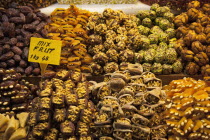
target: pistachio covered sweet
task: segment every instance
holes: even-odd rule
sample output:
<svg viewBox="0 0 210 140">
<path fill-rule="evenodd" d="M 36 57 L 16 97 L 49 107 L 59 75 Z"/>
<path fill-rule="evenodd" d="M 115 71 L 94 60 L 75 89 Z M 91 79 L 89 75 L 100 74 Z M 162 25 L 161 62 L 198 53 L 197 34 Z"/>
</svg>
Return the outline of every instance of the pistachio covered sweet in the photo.
<svg viewBox="0 0 210 140">
<path fill-rule="evenodd" d="M 162 7 L 157 4 L 153 4 L 150 8 L 150 10 L 144 11 L 139 11 L 136 16 L 142 21 L 138 26 L 139 33 L 141 34 L 140 47 L 144 52 L 145 53 L 136 53 L 136 61 L 142 64 L 145 63 L 145 70 L 149 62 L 152 66 L 154 63 L 161 63 L 158 67 L 163 64 L 167 64 L 172 65 L 176 60 L 178 56 L 177 52 L 174 48 L 176 45 L 176 38 L 175 40 L 176 33 L 173 22 L 174 16 L 174 14 L 170 11 L 169 7 L 165 6 Z M 163 73 L 165 74 L 169 74 L 173 73 L 171 66 L 170 67 L 165 67 L 166 69 L 170 68 Z M 176 71 L 177 74 L 177 72 L 182 73 L 182 69 L 181 71 Z M 162 74 L 162 72 L 157 72 L 158 74 Z M 154 65 L 156 68 L 156 64 Z M 201 36 L 200 39 L 202 38 Z M 143 55 L 143 60 L 142 58 Z"/>
<path fill-rule="evenodd" d="M 162 74 L 163 68 L 161 64 L 162 63 L 154 63 L 151 68 L 151 71 L 155 74 Z"/>
</svg>

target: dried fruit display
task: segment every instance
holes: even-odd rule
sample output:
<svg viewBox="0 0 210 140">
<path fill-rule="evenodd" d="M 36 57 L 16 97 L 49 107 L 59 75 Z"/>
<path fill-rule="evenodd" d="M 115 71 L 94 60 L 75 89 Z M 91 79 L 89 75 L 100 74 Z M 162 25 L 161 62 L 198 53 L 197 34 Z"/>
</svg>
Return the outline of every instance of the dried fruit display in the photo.
<svg viewBox="0 0 210 140">
<path fill-rule="evenodd" d="M 209 3 L 209 1 L 207 0 L 200 0 L 196 1 L 190 0 L 160 0 L 162 1 L 158 0 L 139 0 L 142 2 L 146 4 L 151 5 L 155 3 L 157 3 L 161 5 L 162 6 L 169 6 L 171 9 L 181 11 L 181 10 L 185 10 L 187 8 L 188 4 L 188 3 L 192 1 L 192 4 L 191 2 L 190 7 L 195 7 Z"/>
<path fill-rule="evenodd" d="M 32 109 L 29 115 L 28 126 L 30 127 L 29 131 L 28 140 L 38 140 L 42 139 L 49 140 L 57 140 L 58 138 L 71 139 L 79 138 L 82 139 L 92 139 L 90 131 L 90 127 L 93 119 L 95 110 L 94 105 L 89 99 L 89 84 L 86 80 L 84 75 L 80 72 L 72 72 L 63 70 L 58 72 L 54 76 L 50 75 L 52 79 L 47 79 L 40 83 L 40 89 L 38 92 L 38 97 L 33 100 L 32 105 Z"/>
<path fill-rule="evenodd" d="M 150 9 L 151 10 L 143 10 L 139 11 L 137 15 L 136 15 L 139 19 L 138 29 L 141 35 L 140 38 L 140 44 L 139 48 L 141 48 L 141 50 L 135 53 L 135 62 L 141 63 L 144 67 L 145 71 L 150 71 L 156 74 L 162 74 L 181 73 L 183 68 L 182 65 L 176 65 L 176 69 L 172 67 L 177 63 L 181 63 L 180 59 L 178 59 L 178 55 L 174 47 L 174 46 L 176 42 L 174 24 L 172 23 L 174 16 L 174 14 L 170 11 L 169 7 L 165 6 L 162 7 L 157 4 L 153 4 Z"/>
<path fill-rule="evenodd" d="M 206 9 L 206 7 L 210 7 L 210 4 L 205 4 L 201 7 L 200 8 L 200 3 L 197 1 L 192 1 L 192 2 L 188 4 L 188 9 L 187 11 L 182 13 L 174 18 L 174 23 L 177 28 L 176 35 L 178 39 L 176 45 L 175 44 L 176 51 L 180 54 L 182 59 L 185 64 L 184 66 L 185 68 L 185 73 L 190 75 L 199 74 L 201 73 L 205 75 L 209 72 L 205 72 L 205 71 L 208 66 L 210 57 L 209 52 L 209 48 L 210 42 L 208 38 L 209 38 L 210 32 L 210 25 L 209 8 Z"/>
<path fill-rule="evenodd" d="M 53 70 L 64 69 L 75 70 L 85 72 L 89 72 L 90 70 L 88 66 L 92 61 L 92 58 L 87 52 L 86 40 L 89 38 L 87 34 L 86 28 L 85 28 L 88 21 L 88 19 L 91 13 L 89 11 L 80 9 L 78 8 L 74 5 L 69 5 L 71 6 L 67 9 L 61 8 L 56 8 L 51 14 L 51 21 L 47 26 L 46 24 L 45 29 L 49 32 L 47 36 L 51 39 L 57 40 L 61 40 L 63 43 L 61 54 L 60 66 L 52 68 Z"/>
<path fill-rule="evenodd" d="M 12 112 L 16 113 L 24 111 L 28 111 L 30 107 L 30 103 L 33 98 L 35 97 L 36 91 L 38 87 L 35 85 L 31 84 L 28 82 L 24 80 L 21 80 L 21 74 L 14 71 L 14 69 L 7 70 L 1 69 L 0 70 L 0 113 Z"/>
<path fill-rule="evenodd" d="M 167 127 L 166 126 L 162 114 L 165 109 L 164 107 L 165 99 L 165 94 L 163 90 L 161 90 L 162 86 L 162 82 L 160 79 L 156 78 L 154 74 L 150 72 L 143 72 L 143 67 L 139 64 L 131 64 L 123 71 L 117 71 L 113 73 L 106 74 L 105 77 L 104 82 L 98 83 L 92 82 L 92 86 L 90 88 L 92 91 L 92 97 L 93 101 L 97 104 L 97 110 L 96 116 L 94 122 L 94 126 L 92 126 L 92 131 L 95 139 L 119 139 L 132 140 L 142 139 L 146 140 L 155 139 L 162 139 L 164 140 L 167 135 L 166 132 Z"/>
<path fill-rule="evenodd" d="M 58 0 L 56 1 L 60 4 L 70 4 L 72 3 L 77 4 L 130 4 L 135 3 L 138 1 L 136 0 Z"/>
<path fill-rule="evenodd" d="M 9 69 L 9 68 L 13 68 L 18 72 L 22 74 L 31 75 L 39 75 L 40 71 L 39 64 L 37 63 L 28 62 L 28 55 L 30 39 L 32 37 L 46 38 L 47 30 L 43 29 L 49 19 L 47 16 L 36 9 L 32 6 L 31 5 L 27 6 L 18 6 L 17 4 L 13 3 L 12 3 L 9 8 L 5 9 L 0 9 L 0 64 L 0 68 Z"/>
<path fill-rule="evenodd" d="M 87 29 L 89 33 L 88 46 L 88 51 L 93 57 L 94 62 L 90 66 L 92 75 L 99 75 L 105 73 L 113 72 L 119 70 L 119 64 L 125 62 L 134 63 L 134 56 L 135 56 L 134 52 L 140 50 L 139 45 L 140 47 L 140 40 L 141 38 L 137 28 L 137 24 L 140 20 L 134 15 L 126 15 L 123 11 L 106 8 L 101 15 L 96 12 L 92 13 L 87 24 Z"/>
<path fill-rule="evenodd" d="M 26 6 L 26 5 L 30 4 L 36 7 L 37 8 L 46 7 L 56 2 L 56 0 L 46 0 L 48 1 L 44 0 L 8 0 L 4 1 L 0 1 L 0 7 L 6 8 L 13 2 L 17 3 L 17 4 Z"/>
<path fill-rule="evenodd" d="M 5 140 L 19 140 L 26 139 L 27 133 L 26 121 L 27 121 L 29 114 L 30 113 L 24 112 L 23 112 L 18 114 L 10 116 L 6 114 L 0 114 L 0 121 L 1 119 L 0 126 L 0 139 Z"/>
<path fill-rule="evenodd" d="M 181 139 L 197 139 L 208 140 L 209 138 L 210 125 L 209 120 L 210 116 L 209 115 L 209 105 L 210 99 L 209 95 L 210 91 L 210 87 L 209 86 L 205 81 L 199 80 L 198 81 L 192 78 L 182 78 L 184 79 L 174 80 L 171 82 L 164 88 L 166 92 L 167 97 L 166 102 L 166 111 L 164 112 L 167 125 L 168 125 L 168 132 L 169 138 L 170 140 Z"/>
</svg>

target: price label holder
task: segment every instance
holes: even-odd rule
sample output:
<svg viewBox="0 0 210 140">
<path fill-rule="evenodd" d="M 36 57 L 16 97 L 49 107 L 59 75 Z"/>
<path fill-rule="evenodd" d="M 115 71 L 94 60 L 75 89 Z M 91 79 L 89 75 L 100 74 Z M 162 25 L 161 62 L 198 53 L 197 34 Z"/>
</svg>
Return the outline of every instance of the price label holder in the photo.
<svg viewBox="0 0 210 140">
<path fill-rule="evenodd" d="M 40 64 L 41 71 L 41 75 L 43 75 L 44 74 L 48 64 L 59 65 L 60 65 L 60 57 L 61 51 L 62 41 L 47 39 L 32 37 L 31 36 L 30 45 L 28 59 L 28 61 L 32 62 L 36 62 Z"/>
</svg>

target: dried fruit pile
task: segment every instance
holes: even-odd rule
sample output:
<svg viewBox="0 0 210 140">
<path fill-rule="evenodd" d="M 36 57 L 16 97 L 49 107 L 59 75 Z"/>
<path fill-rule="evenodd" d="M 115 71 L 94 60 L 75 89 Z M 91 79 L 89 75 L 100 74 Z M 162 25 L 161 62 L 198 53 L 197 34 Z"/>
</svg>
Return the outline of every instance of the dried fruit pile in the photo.
<svg viewBox="0 0 210 140">
<path fill-rule="evenodd" d="M 157 3 L 161 5 L 162 6 L 169 6 L 171 9 L 176 10 L 185 10 L 187 8 L 187 4 L 192 1 L 194 0 L 139 0 L 142 2 L 146 4 L 153 5 L 151 4 Z M 209 2 L 209 0 L 199 0 L 197 1 L 201 2 L 202 5 Z"/>
<path fill-rule="evenodd" d="M 7 70 L 0 69 L 0 109 L 0 113 L 11 112 L 15 112 L 15 113 L 19 112 L 26 111 L 29 109 L 30 105 L 29 105 L 31 101 L 34 98 L 37 88 L 38 87 L 34 85 L 29 83 L 24 80 L 21 80 L 21 75 L 20 73 L 16 73 L 13 69 Z"/>
<path fill-rule="evenodd" d="M 3 1 L 4 0 L 0 1 L 0 7 L 4 7 L 4 8 L 9 6 L 7 5 L 9 5 L 13 2 L 15 2 L 20 5 L 26 5 L 30 4 L 36 7 L 36 8 L 45 7 L 46 7 L 56 2 L 56 0 L 7 0 Z"/>
<path fill-rule="evenodd" d="M 140 35 L 137 28 L 137 24 L 140 20 L 133 15 L 127 15 L 119 10 L 114 10 L 107 8 L 100 14 L 96 12 L 92 13 L 87 24 L 87 28 L 89 32 L 89 37 L 88 44 L 89 42 L 88 51 L 93 57 L 94 64 L 93 62 L 90 66 L 92 75 L 100 75 L 100 74 L 113 72 L 119 70 L 118 64 L 126 62 L 133 63 L 134 61 L 134 52 L 139 50 L 140 39 Z"/>
<path fill-rule="evenodd" d="M 166 121 L 167 124 L 169 128 L 168 135 L 169 133 L 169 139 L 173 140 L 178 139 L 198 139 L 207 140 L 209 139 L 210 125 L 209 118 L 210 120 L 209 110 L 210 100 L 210 88 L 205 81 L 199 80 L 198 81 L 192 78 L 183 78 L 185 79 L 174 80 L 167 86 L 165 88 L 167 96 L 167 108 L 165 113 Z"/>
<path fill-rule="evenodd" d="M 49 19 L 46 15 L 40 12 L 39 10 L 35 9 L 31 6 L 19 6 L 13 3 L 12 3 L 8 9 L 0 9 L 0 64 L 0 68 L 4 68 L 6 69 L 13 68 L 18 72 L 22 74 L 31 75 L 31 74 L 38 75 L 40 74 L 40 70 L 39 65 L 38 63 L 34 63 L 28 62 L 28 55 L 30 39 L 32 37 L 36 37 L 45 38 L 47 33 L 46 34 L 46 30 L 43 29 Z"/>
<path fill-rule="evenodd" d="M 90 15 L 90 12 L 86 10 L 82 10 L 78 8 L 74 5 L 71 5 L 70 8 L 66 9 L 62 8 L 56 8 L 51 14 L 51 23 L 45 26 L 45 29 L 47 29 L 49 33 L 48 32 L 48 37 L 51 39 L 58 40 L 62 40 L 63 44 L 61 52 L 61 56 L 60 67 L 51 68 L 54 70 L 63 69 L 75 70 L 84 72 L 88 72 L 90 71 L 88 66 L 92 61 L 92 57 L 87 53 L 86 46 L 86 39 L 88 38 L 86 28 L 85 30 L 86 24 Z"/>
<path fill-rule="evenodd" d="M 185 70 L 186 74 L 193 75 L 197 74 L 201 72 L 204 75 L 209 75 L 210 73 L 209 59 L 210 57 L 210 16 L 209 18 L 210 10 L 210 4 L 206 4 L 202 6 L 201 8 L 199 3 L 196 4 L 192 2 L 193 3 L 189 3 L 189 6 L 187 12 L 185 12 L 175 17 L 174 21 L 175 25 L 178 29 L 177 30 L 176 37 L 178 38 L 177 43 L 175 46 L 177 51 L 181 56 L 183 61 L 185 64 Z"/>
<path fill-rule="evenodd" d="M 180 60 L 174 47 L 176 39 L 175 36 L 175 31 L 174 26 L 172 22 L 174 17 L 174 14 L 170 12 L 170 8 L 165 6 L 161 7 L 157 4 L 153 4 L 150 9 L 151 10 L 142 10 L 138 12 L 137 16 L 140 20 L 138 28 L 141 35 L 140 48 L 143 48 L 140 51 L 135 53 L 135 56 L 136 62 L 141 63 L 144 68 L 144 71 L 150 71 L 154 73 L 155 74 L 162 74 L 181 73 L 182 71 L 182 64 Z"/>
<path fill-rule="evenodd" d="M 57 3 L 64 4 L 72 4 L 70 3 L 79 4 L 129 4 L 136 3 L 136 0 L 56 0 L 59 2 Z"/>
<path fill-rule="evenodd" d="M 93 134 L 97 139 L 123 139 L 127 140 L 136 139 L 143 139 L 147 140 L 152 139 L 160 139 L 166 137 L 166 125 L 164 125 L 164 121 L 162 115 L 163 110 L 164 112 L 165 95 L 164 91 L 161 90 L 162 86 L 162 81 L 156 78 L 154 74 L 150 72 L 146 72 L 142 73 L 143 69 L 140 64 L 129 64 L 134 66 L 129 66 L 125 71 L 121 71 L 115 72 L 106 76 L 106 82 L 96 83 L 92 85 L 92 93 L 94 101 L 98 100 L 98 111 L 95 118 L 94 125 L 92 128 Z"/>
<path fill-rule="evenodd" d="M 29 113 L 25 112 L 23 112 L 11 117 L 8 116 L 10 115 L 0 114 L 0 139 L 5 140 L 17 140 L 26 139 L 27 133 L 26 122 L 28 118 Z"/>
<path fill-rule="evenodd" d="M 79 72 L 69 72 L 64 70 L 59 72 L 58 72 L 54 78 L 50 80 L 46 80 L 41 83 L 41 89 L 38 93 L 38 97 L 34 99 L 32 105 L 32 109 L 29 115 L 29 119 L 28 124 L 30 127 L 30 132 L 28 136 L 28 140 L 37 140 L 41 139 L 50 140 L 54 140 L 58 139 L 58 137 L 66 139 L 71 139 L 73 140 L 77 138 L 84 139 L 91 139 L 90 132 L 90 124 L 92 123 L 92 119 L 94 114 L 94 107 L 93 103 L 89 99 L 89 94 L 88 83 L 85 79 L 84 75 Z"/>
</svg>

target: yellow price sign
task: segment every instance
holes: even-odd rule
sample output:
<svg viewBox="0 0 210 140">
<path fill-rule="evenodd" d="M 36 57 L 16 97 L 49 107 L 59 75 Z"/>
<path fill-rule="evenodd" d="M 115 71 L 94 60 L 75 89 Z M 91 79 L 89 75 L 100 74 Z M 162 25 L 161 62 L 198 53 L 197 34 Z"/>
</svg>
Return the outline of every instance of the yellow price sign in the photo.
<svg viewBox="0 0 210 140">
<path fill-rule="evenodd" d="M 30 46 L 29 50 L 28 61 L 33 62 L 37 62 L 41 64 L 50 64 L 59 65 L 60 63 L 60 57 L 61 51 L 62 41 L 47 39 L 32 37 L 31 36 Z"/>
</svg>

